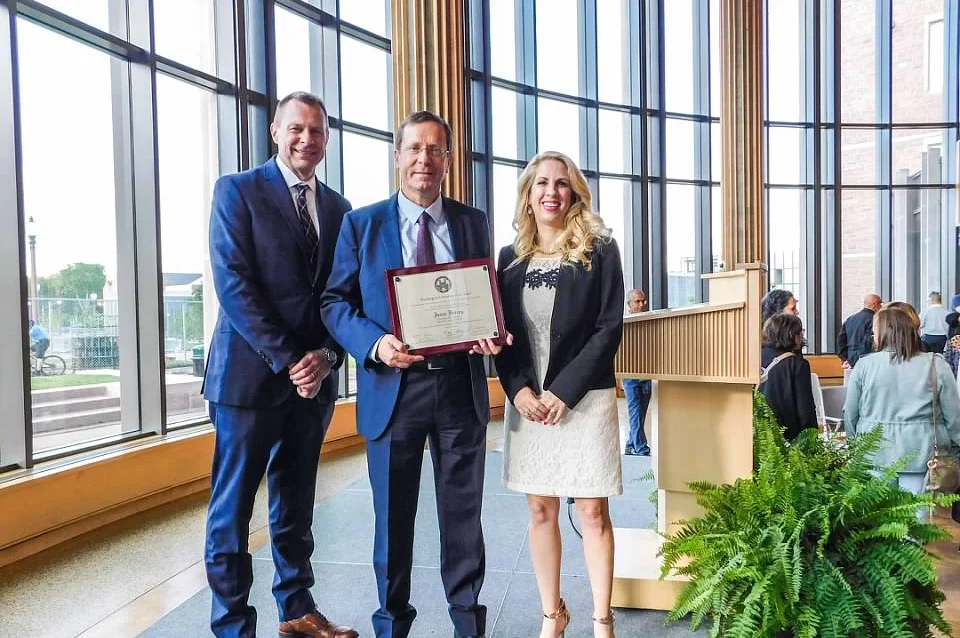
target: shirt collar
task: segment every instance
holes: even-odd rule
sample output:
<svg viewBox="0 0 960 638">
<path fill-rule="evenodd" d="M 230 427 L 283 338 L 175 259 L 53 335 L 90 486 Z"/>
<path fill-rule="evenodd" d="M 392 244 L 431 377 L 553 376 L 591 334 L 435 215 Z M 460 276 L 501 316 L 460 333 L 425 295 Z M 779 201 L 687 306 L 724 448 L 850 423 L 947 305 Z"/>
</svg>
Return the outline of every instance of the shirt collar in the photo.
<svg viewBox="0 0 960 638">
<path fill-rule="evenodd" d="M 438 196 L 436 200 L 425 209 L 414 203 L 405 196 L 402 191 L 398 191 L 398 207 L 401 214 L 412 224 L 416 224 L 419 220 L 421 213 L 425 211 L 429 214 L 435 224 L 441 224 L 444 219 L 442 201 L 442 196 Z"/>
<path fill-rule="evenodd" d="M 306 181 L 300 179 L 284 162 L 279 156 L 276 157 L 277 165 L 289 190 L 301 183 L 305 183 L 312 192 L 316 192 L 316 183 L 317 179 L 315 173 L 313 178 Z"/>
</svg>

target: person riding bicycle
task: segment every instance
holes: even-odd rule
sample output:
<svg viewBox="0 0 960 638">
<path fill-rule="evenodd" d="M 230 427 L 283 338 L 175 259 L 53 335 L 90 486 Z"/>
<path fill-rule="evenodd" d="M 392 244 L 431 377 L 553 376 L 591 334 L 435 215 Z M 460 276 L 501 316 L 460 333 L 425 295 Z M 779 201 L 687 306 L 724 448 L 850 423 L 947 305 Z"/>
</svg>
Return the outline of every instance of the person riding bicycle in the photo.
<svg viewBox="0 0 960 638">
<path fill-rule="evenodd" d="M 41 326 L 31 319 L 29 322 L 29 335 L 31 343 L 30 348 L 36 357 L 36 367 L 37 373 L 41 371 L 43 359 L 50 345 L 50 340 L 47 331 Z"/>
</svg>

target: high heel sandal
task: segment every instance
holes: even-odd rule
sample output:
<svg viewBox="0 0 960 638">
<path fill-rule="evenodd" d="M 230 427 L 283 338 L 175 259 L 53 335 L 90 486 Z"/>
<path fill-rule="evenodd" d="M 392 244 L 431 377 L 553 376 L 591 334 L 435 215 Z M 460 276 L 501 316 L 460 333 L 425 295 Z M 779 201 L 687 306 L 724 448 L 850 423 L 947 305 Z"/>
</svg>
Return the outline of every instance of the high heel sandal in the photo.
<svg viewBox="0 0 960 638">
<path fill-rule="evenodd" d="M 614 624 L 615 616 L 612 609 L 607 616 L 603 618 L 592 618 L 593 622 L 605 626 L 609 626 L 609 634 L 610 638 L 615 638 L 614 628 Z"/>
<path fill-rule="evenodd" d="M 543 618 L 546 620 L 551 620 L 555 621 L 556 638 L 564 638 L 566 629 L 570 622 L 571 616 L 569 611 L 566 607 L 562 598 L 561 597 L 557 610 L 551 614 L 543 614 Z"/>
</svg>

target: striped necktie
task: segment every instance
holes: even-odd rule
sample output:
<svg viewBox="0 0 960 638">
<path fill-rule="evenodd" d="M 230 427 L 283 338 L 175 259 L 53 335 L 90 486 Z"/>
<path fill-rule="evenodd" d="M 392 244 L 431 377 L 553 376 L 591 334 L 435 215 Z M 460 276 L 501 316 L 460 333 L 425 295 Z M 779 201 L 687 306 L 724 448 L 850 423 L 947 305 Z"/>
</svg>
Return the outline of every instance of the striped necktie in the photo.
<svg viewBox="0 0 960 638">
<path fill-rule="evenodd" d="M 319 238 L 308 210 L 307 205 L 307 197 L 310 192 L 309 185 L 302 183 L 296 184 L 296 207 L 299 220 L 302 229 L 306 237 L 308 245 L 308 260 L 312 271 L 315 270 L 316 266 Z"/>
</svg>

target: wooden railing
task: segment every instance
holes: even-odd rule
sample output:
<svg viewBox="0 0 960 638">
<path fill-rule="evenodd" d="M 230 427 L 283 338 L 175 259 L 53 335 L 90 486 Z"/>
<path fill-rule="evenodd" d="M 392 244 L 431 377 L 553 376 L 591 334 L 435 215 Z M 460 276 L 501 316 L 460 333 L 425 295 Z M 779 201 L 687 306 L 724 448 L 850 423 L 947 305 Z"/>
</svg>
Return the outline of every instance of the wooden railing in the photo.
<svg viewBox="0 0 960 638">
<path fill-rule="evenodd" d="M 675 311 L 662 311 L 639 314 L 625 319 L 623 340 L 616 362 L 616 368 L 622 376 L 662 380 L 676 380 L 718 382 L 756 382 L 759 366 L 753 367 L 756 358 L 742 346 L 747 328 L 746 305 L 743 301 L 725 304 L 697 306 Z"/>
<path fill-rule="evenodd" d="M 649 312 L 626 317 L 622 343 L 616 359 L 617 376 L 655 380 L 653 398 L 647 420 L 650 425 L 651 458 L 658 494 L 658 529 L 616 528 L 613 606 L 669 610 L 685 583 L 683 578 L 672 576 L 660 581 L 658 556 L 663 534 L 675 533 L 679 522 L 699 515 L 701 510 L 688 486 L 692 482 L 730 483 L 752 472 L 752 394 L 760 373 L 760 302 L 765 286 L 765 270 L 760 266 L 709 275 L 710 303 L 680 309 Z"/>
</svg>

